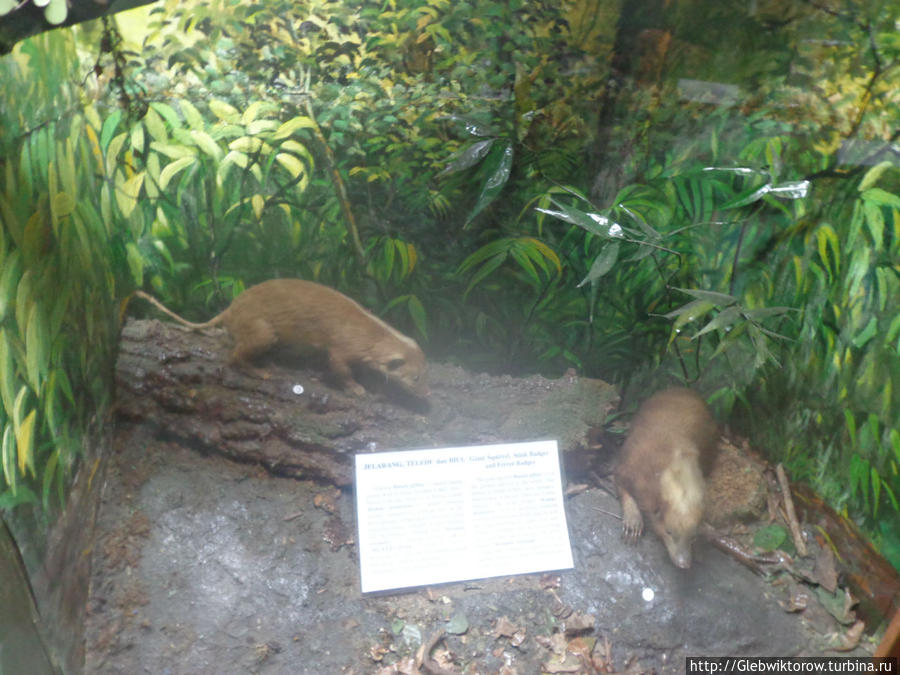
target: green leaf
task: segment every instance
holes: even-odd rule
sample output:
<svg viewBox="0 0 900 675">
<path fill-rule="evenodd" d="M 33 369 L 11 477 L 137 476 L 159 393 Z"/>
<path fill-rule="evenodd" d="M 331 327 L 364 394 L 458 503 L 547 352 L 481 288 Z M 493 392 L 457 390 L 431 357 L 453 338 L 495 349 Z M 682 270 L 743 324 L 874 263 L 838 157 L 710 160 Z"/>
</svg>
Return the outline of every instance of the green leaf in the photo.
<svg viewBox="0 0 900 675">
<path fill-rule="evenodd" d="M 0 268 L 0 325 L 3 322 L 7 315 L 14 306 L 17 288 L 22 273 L 21 268 L 21 255 L 19 250 L 13 250 L 3 263 L 2 268 Z"/>
<path fill-rule="evenodd" d="M 144 258 L 136 244 L 131 241 L 126 244 L 126 257 L 129 269 L 136 286 L 141 288 L 143 284 Z"/>
<path fill-rule="evenodd" d="M 486 166 L 490 166 L 490 171 L 483 183 L 479 197 L 474 207 L 467 218 L 464 227 L 469 225 L 477 215 L 495 199 L 503 189 L 509 177 L 511 171 L 513 158 L 513 149 L 511 141 L 507 141 L 503 144 L 496 144 L 485 163 Z"/>
<path fill-rule="evenodd" d="M 878 333 L 878 323 L 877 318 L 873 316 L 862 330 L 852 338 L 851 343 L 855 348 L 862 348 Z"/>
<path fill-rule="evenodd" d="M 9 341 L 10 335 L 6 329 L 0 329 L 0 395 L 7 417 L 12 418 L 15 406 L 17 382 L 16 373 L 16 365 L 13 356 L 13 351 Z"/>
<path fill-rule="evenodd" d="M 176 160 L 167 165 L 160 173 L 159 187 L 162 191 L 166 189 L 171 179 L 181 170 L 191 165 L 195 162 L 195 156 L 187 156 Z"/>
<path fill-rule="evenodd" d="M 900 195 L 893 194 L 880 188 L 870 188 L 863 191 L 861 195 L 864 201 L 870 202 L 882 206 L 890 206 L 894 208 L 900 208 Z"/>
<path fill-rule="evenodd" d="M 885 225 L 884 214 L 881 208 L 871 202 L 864 202 L 864 206 L 865 222 L 870 233 L 876 251 L 881 251 L 884 246 L 884 229 Z"/>
<path fill-rule="evenodd" d="M 137 205 L 137 201 L 145 176 L 143 171 L 134 175 L 126 181 L 119 183 L 119 176 L 122 174 L 117 174 L 116 187 L 116 193 L 117 203 L 122 214 L 125 218 L 129 218 Z"/>
<path fill-rule="evenodd" d="M 191 138 L 201 150 L 218 162 L 222 157 L 224 152 L 208 133 L 202 130 L 194 129 L 189 132 Z"/>
<path fill-rule="evenodd" d="M 606 245 L 596 257 L 587 275 L 578 285 L 579 289 L 587 283 L 593 283 L 606 274 L 612 269 L 618 259 L 619 251 L 619 242 L 613 241 Z"/>
<path fill-rule="evenodd" d="M 29 383 L 35 393 L 39 392 L 49 367 L 50 337 L 48 333 L 46 318 L 42 309 L 43 303 L 35 303 L 31 308 L 29 314 L 26 333 L 25 350 L 26 369 Z"/>
<path fill-rule="evenodd" d="M 760 528 L 754 533 L 753 542 L 754 546 L 763 551 L 769 552 L 777 549 L 784 543 L 787 538 L 787 532 L 781 525 L 773 524 L 768 526 Z"/>
<path fill-rule="evenodd" d="M 129 134 L 123 132 L 110 141 L 106 154 L 106 172 L 107 176 L 113 176 L 120 164 L 118 156 Z"/>
<path fill-rule="evenodd" d="M 238 123 L 240 120 L 240 114 L 238 110 L 229 104 L 219 100 L 213 99 L 208 104 L 211 111 L 220 119 L 226 122 L 233 123 Z"/>
<path fill-rule="evenodd" d="M 32 504 L 37 502 L 37 498 L 32 491 L 27 485 L 20 485 L 17 490 L 4 493 L 0 493 L 0 510 L 11 510 L 19 505 L 26 504 Z"/>
<path fill-rule="evenodd" d="M 165 123 L 161 117 L 152 107 L 148 107 L 143 121 L 152 138 L 159 143 L 166 143 L 169 139 L 166 129 Z"/>
<path fill-rule="evenodd" d="M 252 122 L 247 125 L 247 134 L 254 136 L 259 135 L 277 128 L 278 124 L 277 120 L 265 119 L 260 119 Z"/>
<path fill-rule="evenodd" d="M 14 432 L 12 423 L 6 423 L 4 427 L 2 439 L 2 447 L 0 447 L 0 459 L 2 459 L 2 467 L 4 476 L 7 483 L 14 494 L 16 493 L 18 472 L 16 468 L 16 449 Z"/>
<path fill-rule="evenodd" d="M 314 128 L 318 125 L 310 118 L 305 116 L 297 116 L 280 125 L 272 136 L 272 140 L 279 140 L 287 138 L 292 135 L 297 131 L 306 128 Z"/>
<path fill-rule="evenodd" d="M 275 160 L 291 174 L 292 178 L 297 179 L 300 175 L 305 173 L 305 166 L 298 158 L 291 154 L 281 152 L 276 154 Z"/>
<path fill-rule="evenodd" d="M 443 170 L 437 175 L 441 176 L 466 170 L 479 163 L 490 151 L 496 139 L 489 139 L 472 143 L 464 148 L 454 156 Z"/>
<path fill-rule="evenodd" d="M 428 334 L 427 329 L 426 312 L 422 303 L 416 295 L 410 295 L 407 304 L 409 313 L 418 332 L 427 339 Z"/>
<path fill-rule="evenodd" d="M 111 114 L 104 120 L 100 135 L 100 147 L 102 152 L 106 155 L 110 142 L 123 115 L 122 109 L 115 108 Z"/>
<path fill-rule="evenodd" d="M 150 107 L 156 110 L 166 121 L 173 132 L 182 128 L 181 118 L 171 105 L 159 101 L 155 101 L 150 104 Z"/>
<path fill-rule="evenodd" d="M 737 302 L 736 298 L 730 295 L 716 292 L 696 289 L 676 288 L 675 289 L 699 299 L 708 301 L 718 306 L 727 306 Z"/>
<path fill-rule="evenodd" d="M 185 99 L 178 100 L 179 107 L 186 121 L 191 128 L 197 130 L 202 130 L 205 126 L 205 120 L 195 106 L 189 101 Z"/>
<path fill-rule="evenodd" d="M 741 316 L 741 308 L 735 305 L 727 308 L 722 311 L 691 338 L 695 339 L 705 334 L 715 330 L 727 329 L 733 325 Z"/>
<path fill-rule="evenodd" d="M 473 276 L 468 285 L 464 294 L 464 297 L 479 283 L 502 265 L 505 261 L 508 254 L 504 251 L 485 262 Z"/>
<path fill-rule="evenodd" d="M 694 321 L 703 316 L 716 307 L 716 305 L 706 300 L 694 300 L 662 316 L 668 319 L 677 318 L 673 326 L 673 330 L 676 334 L 686 324 Z"/>
<path fill-rule="evenodd" d="M 187 157 L 193 158 L 197 156 L 196 150 L 192 147 L 184 145 L 171 144 L 154 141 L 149 146 L 154 150 L 164 155 L 170 159 L 179 159 Z"/>
<path fill-rule="evenodd" d="M 16 430 L 16 439 L 18 458 L 18 467 L 21 474 L 25 476 L 26 468 L 30 470 L 32 475 L 35 476 L 34 451 L 34 431 L 37 409 L 32 409 L 27 415 L 20 426 Z"/>
</svg>

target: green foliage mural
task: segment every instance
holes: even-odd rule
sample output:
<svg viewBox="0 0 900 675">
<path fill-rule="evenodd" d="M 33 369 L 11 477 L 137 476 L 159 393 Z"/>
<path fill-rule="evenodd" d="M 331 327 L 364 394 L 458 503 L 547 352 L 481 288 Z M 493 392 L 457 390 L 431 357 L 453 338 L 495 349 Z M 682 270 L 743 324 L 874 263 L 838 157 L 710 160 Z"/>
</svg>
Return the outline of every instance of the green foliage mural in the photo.
<svg viewBox="0 0 900 675">
<path fill-rule="evenodd" d="M 617 382 L 627 391 L 679 381 L 701 388 L 735 428 L 863 525 L 900 565 L 900 294 L 900 163 L 897 156 L 900 46 L 889 9 L 842 0 L 826 10 L 808 2 L 613 2 L 602 0 L 471 2 L 442 0 L 378 2 L 166 0 L 144 10 L 137 35 L 108 24 L 29 41 L 1 63 L 4 100 L 14 101 L 1 123 L 0 335 L 4 504 L 47 495 L 73 463 L 80 436 L 107 405 L 118 304 L 134 287 L 145 287 L 185 314 L 207 319 L 247 285 L 276 275 L 317 279 L 351 294 L 421 340 L 430 356 L 499 372 L 560 374 L 569 368 Z"/>
</svg>

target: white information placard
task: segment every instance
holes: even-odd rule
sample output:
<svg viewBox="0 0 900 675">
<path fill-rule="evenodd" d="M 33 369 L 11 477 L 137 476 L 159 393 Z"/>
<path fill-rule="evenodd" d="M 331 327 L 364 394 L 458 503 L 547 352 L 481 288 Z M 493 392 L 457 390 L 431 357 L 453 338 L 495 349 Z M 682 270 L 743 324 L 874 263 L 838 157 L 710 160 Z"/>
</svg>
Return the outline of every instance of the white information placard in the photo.
<svg viewBox="0 0 900 675">
<path fill-rule="evenodd" d="M 521 443 L 360 454 L 355 456 L 357 513 L 362 592 L 372 592 L 465 580 L 573 568 L 573 562 L 564 508 L 559 455 L 556 440 Z"/>
</svg>

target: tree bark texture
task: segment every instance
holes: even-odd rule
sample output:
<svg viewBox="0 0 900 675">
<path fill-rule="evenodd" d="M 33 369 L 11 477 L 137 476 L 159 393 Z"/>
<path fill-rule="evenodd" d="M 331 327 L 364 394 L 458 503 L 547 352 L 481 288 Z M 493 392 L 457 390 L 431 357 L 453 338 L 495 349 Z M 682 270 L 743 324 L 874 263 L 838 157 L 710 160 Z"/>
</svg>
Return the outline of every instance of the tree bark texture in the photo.
<svg viewBox="0 0 900 675">
<path fill-rule="evenodd" d="M 427 401 L 418 400 L 380 381 L 376 374 L 359 374 L 368 392 L 359 398 L 332 386 L 328 371 L 311 359 L 276 351 L 260 363 L 270 375 L 265 380 L 227 365 L 231 342 L 225 331 L 192 332 L 175 325 L 152 320 L 130 320 L 123 330 L 116 371 L 118 417 L 155 425 L 162 434 L 209 452 L 216 452 L 240 461 L 259 464 L 277 474 L 322 480 L 344 487 L 352 482 L 354 454 L 362 452 L 484 444 L 556 438 L 562 451 L 588 446 L 588 430 L 599 427 L 619 400 L 614 388 L 599 380 L 570 376 L 552 380 L 539 376 L 520 378 L 471 373 L 453 365 L 431 364 L 428 369 L 432 393 Z"/>
</svg>

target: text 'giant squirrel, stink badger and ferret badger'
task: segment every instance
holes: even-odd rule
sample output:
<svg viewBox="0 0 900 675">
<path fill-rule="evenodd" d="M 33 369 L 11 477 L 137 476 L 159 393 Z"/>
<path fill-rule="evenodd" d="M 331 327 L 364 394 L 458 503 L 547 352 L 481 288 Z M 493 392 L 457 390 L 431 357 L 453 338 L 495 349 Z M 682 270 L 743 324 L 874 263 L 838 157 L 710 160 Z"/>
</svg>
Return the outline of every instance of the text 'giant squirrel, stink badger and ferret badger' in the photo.
<svg viewBox="0 0 900 675">
<path fill-rule="evenodd" d="M 229 362 L 249 369 L 249 361 L 277 345 L 302 348 L 313 348 L 327 351 L 329 366 L 341 385 L 358 395 L 363 394 L 365 389 L 353 378 L 352 366 L 360 365 L 373 369 L 417 396 L 425 396 L 429 393 L 426 378 L 426 361 L 423 353 L 415 341 L 396 330 L 338 291 L 314 282 L 295 279 L 274 279 L 251 287 L 242 293 L 221 313 L 205 323 L 192 323 L 177 315 L 148 294 L 138 290 L 134 294 L 146 299 L 175 320 L 194 330 L 201 330 L 223 324 L 235 342 Z"/>
<path fill-rule="evenodd" d="M 623 510 L 623 529 L 626 539 L 636 540 L 643 531 L 642 512 L 665 545 L 672 562 L 679 568 L 688 568 L 691 564 L 691 547 L 702 518 L 705 487 L 704 472 L 708 471 L 716 449 L 719 434 L 717 426 L 703 399 L 691 390 L 676 388 L 656 393 L 642 404 L 632 422 L 616 472 L 616 484 Z"/>
</svg>

